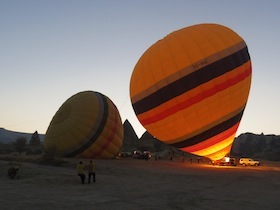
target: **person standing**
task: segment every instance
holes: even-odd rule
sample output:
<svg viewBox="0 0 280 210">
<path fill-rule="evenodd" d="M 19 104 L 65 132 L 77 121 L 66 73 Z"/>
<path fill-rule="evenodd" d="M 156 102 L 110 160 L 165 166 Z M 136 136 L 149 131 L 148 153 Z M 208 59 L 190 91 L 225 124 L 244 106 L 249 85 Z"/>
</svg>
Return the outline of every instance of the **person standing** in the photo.
<svg viewBox="0 0 280 210">
<path fill-rule="evenodd" d="M 77 175 L 80 176 L 81 180 L 81 183 L 84 184 L 85 180 L 84 166 L 82 162 L 83 161 L 80 161 L 77 166 L 76 168 L 77 172 Z"/>
<path fill-rule="evenodd" d="M 92 182 L 91 181 L 91 175 L 93 178 L 93 182 L 95 182 L 96 181 L 95 176 L 94 163 L 93 165 L 92 159 L 88 165 L 88 183 Z"/>
<path fill-rule="evenodd" d="M 185 162 L 185 154 L 182 150 L 182 162 Z"/>
</svg>

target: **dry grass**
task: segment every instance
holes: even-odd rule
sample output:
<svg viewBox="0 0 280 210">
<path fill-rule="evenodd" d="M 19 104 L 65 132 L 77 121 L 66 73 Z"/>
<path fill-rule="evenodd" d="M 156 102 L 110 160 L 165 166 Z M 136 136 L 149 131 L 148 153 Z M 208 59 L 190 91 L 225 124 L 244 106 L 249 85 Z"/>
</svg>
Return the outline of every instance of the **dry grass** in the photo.
<svg viewBox="0 0 280 210">
<path fill-rule="evenodd" d="M 60 166 L 42 165 L 39 157 L 32 157 L 19 157 L 8 159 L 0 161 L 0 169 L 1 195 L 0 200 L 2 209 L 121 209 L 226 209 L 257 209 L 279 209 L 280 203 L 279 199 L 280 195 L 280 168 L 279 163 L 267 162 L 262 167 L 221 167 L 187 162 L 183 163 L 177 158 L 172 161 L 162 160 L 158 161 L 152 160 L 117 159 L 113 160 L 93 160 L 96 164 L 97 183 L 81 185 L 75 170 L 75 166 L 79 159 L 63 159 L 64 163 Z M 9 166 L 18 164 L 20 167 L 19 179 L 12 180 L 7 177 L 6 171 Z M 83 160 L 85 164 L 89 160 Z"/>
</svg>

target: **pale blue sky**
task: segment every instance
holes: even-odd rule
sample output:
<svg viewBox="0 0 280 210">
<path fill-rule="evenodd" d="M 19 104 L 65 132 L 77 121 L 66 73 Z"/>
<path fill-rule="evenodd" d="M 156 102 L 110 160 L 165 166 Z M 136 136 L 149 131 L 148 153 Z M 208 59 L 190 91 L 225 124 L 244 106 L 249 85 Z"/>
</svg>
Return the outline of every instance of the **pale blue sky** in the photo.
<svg viewBox="0 0 280 210">
<path fill-rule="evenodd" d="M 0 96 L 1 100 L 0 109 L 0 127 L 13 131 L 45 133 L 52 118 L 60 106 L 71 96 L 81 91 L 88 90 L 98 91 L 109 97 L 119 109 L 122 121 L 128 119 L 140 138 L 145 130 L 138 121 L 131 106 L 129 95 L 129 84 L 131 74 L 136 63 L 142 54 L 154 43 L 168 34 L 181 28 L 201 23 L 215 23 L 224 25 L 236 31 L 247 43 L 251 57 L 253 68 L 253 76 L 251 90 L 247 106 L 237 134 L 247 132 L 271 134 L 280 134 L 278 122 L 280 118 L 280 98 L 278 92 L 280 88 L 279 54 L 280 42 L 280 1 L 237 0 L 233 1 L 218 0 L 118 0 L 0 0 Z"/>
</svg>

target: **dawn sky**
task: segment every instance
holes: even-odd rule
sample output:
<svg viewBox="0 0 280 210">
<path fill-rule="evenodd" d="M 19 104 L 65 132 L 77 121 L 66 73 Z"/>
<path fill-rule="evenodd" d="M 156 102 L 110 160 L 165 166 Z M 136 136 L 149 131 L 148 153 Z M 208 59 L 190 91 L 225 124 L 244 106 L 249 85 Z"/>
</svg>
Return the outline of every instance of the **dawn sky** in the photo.
<svg viewBox="0 0 280 210">
<path fill-rule="evenodd" d="M 139 58 L 150 46 L 170 33 L 179 29 L 189 26 L 202 23 L 216 23 L 229 27 L 240 35 L 247 43 L 253 67 L 253 76 L 249 99 L 237 134 L 248 132 L 280 135 L 278 122 L 280 118 L 280 98 L 277 93 L 280 89 L 280 73 L 278 69 L 280 41 L 280 1 L 276 0 L 263 1 L 259 0 L 237 0 L 233 1 L 211 0 L 199 0 L 195 1 L 183 0 L 52 0 L 0 0 L 0 95 L 1 99 L 0 110 L 0 127 L 10 130 L 31 133 L 37 131 L 44 135 L 52 118 L 61 105 L 72 95 L 85 90 L 91 90 L 99 92 L 109 97 L 115 104 L 119 110 L 123 122 L 128 119 L 140 138 L 145 130 L 138 121 L 131 106 L 129 91 L 130 76 Z"/>
</svg>

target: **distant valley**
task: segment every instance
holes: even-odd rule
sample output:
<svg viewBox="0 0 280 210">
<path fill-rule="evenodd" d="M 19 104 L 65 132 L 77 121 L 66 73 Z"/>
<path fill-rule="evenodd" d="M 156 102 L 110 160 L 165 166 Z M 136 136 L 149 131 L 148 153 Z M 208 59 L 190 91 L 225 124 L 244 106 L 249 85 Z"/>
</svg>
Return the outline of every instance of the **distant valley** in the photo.
<svg viewBox="0 0 280 210">
<path fill-rule="evenodd" d="M 7 130 L 3 128 L 0 128 L 0 143 L 8 144 L 14 142 L 20 137 L 25 137 L 28 142 L 31 138 L 33 134 L 33 133 L 16 132 L 14 131 Z M 39 134 L 40 140 L 43 141 L 44 141 L 44 134 Z M 35 130 L 34 133 L 36 132 Z"/>
<path fill-rule="evenodd" d="M 231 156 L 242 157 L 250 157 L 259 159 L 263 159 L 275 161 L 280 161 L 280 136 L 272 134 L 270 135 L 247 133 L 244 133 L 235 138 L 233 145 L 232 144 Z M 123 124 L 124 128 L 124 139 L 123 144 L 122 151 L 131 151 L 135 149 L 149 150 L 153 152 L 161 150 L 169 150 L 173 148 L 159 141 L 147 132 L 145 132 L 139 139 L 131 125 L 127 119 Z M 8 144 L 12 142 L 15 142 L 17 138 L 21 137 L 25 137 L 28 143 L 34 133 L 28 133 L 18 132 L 7 130 L 3 128 L 0 128 L 0 143 Z M 39 133 L 40 141 L 43 142 L 45 135 Z"/>
</svg>

